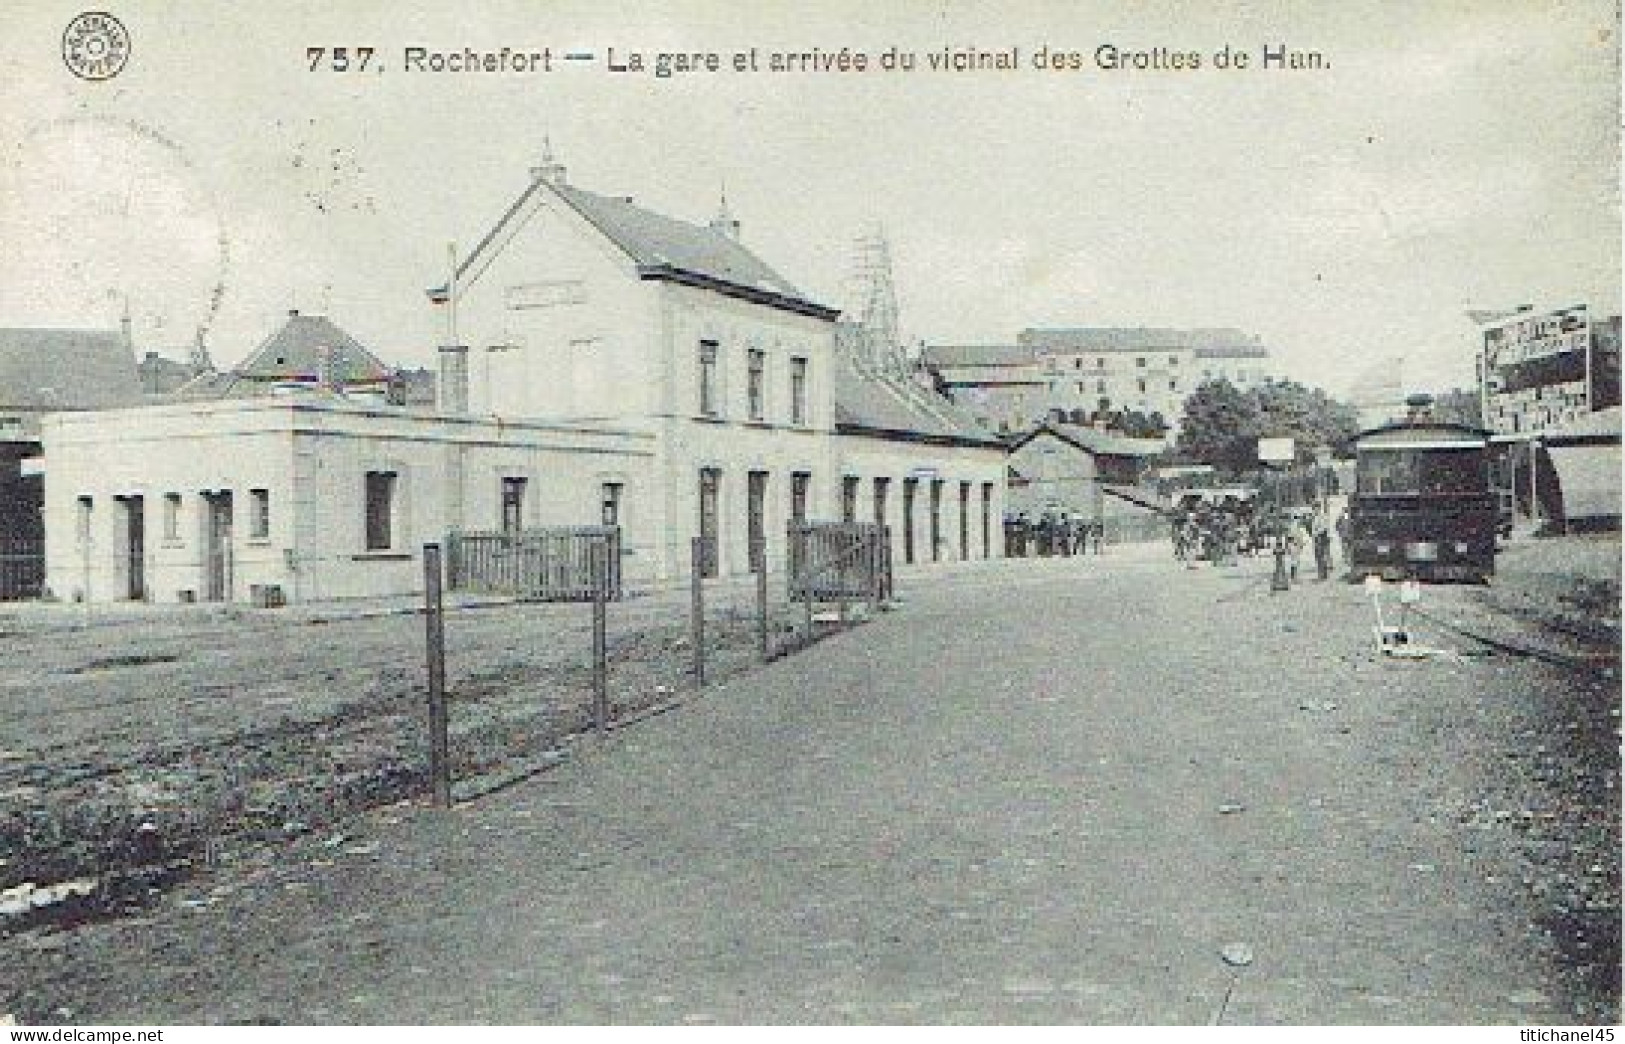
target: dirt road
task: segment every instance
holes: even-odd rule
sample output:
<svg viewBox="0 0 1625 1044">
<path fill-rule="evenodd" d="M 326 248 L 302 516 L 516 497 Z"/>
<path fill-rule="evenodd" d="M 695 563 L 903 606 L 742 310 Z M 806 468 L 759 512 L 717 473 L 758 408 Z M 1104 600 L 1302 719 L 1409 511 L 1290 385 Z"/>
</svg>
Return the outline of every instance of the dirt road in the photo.
<svg viewBox="0 0 1625 1044">
<path fill-rule="evenodd" d="M 1371 651 L 1370 605 L 1357 585 L 1311 583 L 1271 596 L 1264 561 L 1186 571 L 1156 552 L 1097 559 L 993 563 L 915 582 L 901 611 L 711 690 L 699 700 L 576 750 L 561 768 L 448 813 L 394 805 L 186 883 L 139 917 L 5 940 L 22 972 L 5 1003 L 26 1018 L 133 1022 L 338 1022 L 1527 1023 L 1618 1019 L 1618 932 L 1618 758 L 1596 760 L 1594 734 L 1618 726 L 1616 681 L 1538 658 L 1495 652 L 1444 631 L 1418 637 L 1465 655 L 1399 664 Z M 1563 644 L 1494 612 L 1472 588 L 1437 588 L 1426 596 L 1437 617 Z"/>
</svg>

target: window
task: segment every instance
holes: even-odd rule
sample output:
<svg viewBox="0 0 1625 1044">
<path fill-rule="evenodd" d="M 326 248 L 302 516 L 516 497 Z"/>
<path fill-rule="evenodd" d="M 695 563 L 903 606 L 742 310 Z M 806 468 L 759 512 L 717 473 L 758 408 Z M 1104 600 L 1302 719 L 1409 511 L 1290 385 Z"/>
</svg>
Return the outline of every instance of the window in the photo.
<svg viewBox="0 0 1625 1044">
<path fill-rule="evenodd" d="M 874 501 L 874 523 L 883 527 L 888 524 L 888 497 L 890 478 L 878 477 L 874 479 L 873 497 Z"/>
<path fill-rule="evenodd" d="M 91 537 L 93 506 L 93 497 L 82 495 L 77 498 L 77 521 L 76 536 L 77 544 L 82 547 L 90 543 Z"/>
<path fill-rule="evenodd" d="M 791 519 L 797 523 L 805 523 L 807 519 L 807 503 L 811 477 L 810 473 L 798 472 L 792 475 L 791 506 Z"/>
<path fill-rule="evenodd" d="M 605 482 L 601 488 L 601 516 L 602 524 L 606 526 L 619 526 L 621 522 L 621 505 L 624 487 L 622 483 L 616 482 Z"/>
<path fill-rule="evenodd" d="M 702 415 L 715 418 L 719 412 L 719 403 L 717 383 L 717 362 L 718 344 L 714 341 L 701 341 L 699 348 L 699 408 Z"/>
<path fill-rule="evenodd" d="M 170 542 L 180 542 L 180 516 L 182 501 L 181 493 L 169 493 L 164 496 L 163 517 L 163 540 Z"/>
<path fill-rule="evenodd" d="M 270 492 L 266 489 L 250 489 L 249 539 L 266 540 L 270 535 Z"/>
<path fill-rule="evenodd" d="M 504 533 L 517 533 L 523 529 L 523 519 L 525 496 L 528 480 L 523 477 L 502 477 L 501 482 L 501 528 Z"/>
<path fill-rule="evenodd" d="M 1137 381 L 1138 389 L 1142 394 L 1147 391 L 1147 383 L 1145 379 L 1142 378 Z"/>
<path fill-rule="evenodd" d="M 1083 361 L 1082 357 L 1075 357 L 1073 361 L 1074 361 L 1074 369 L 1081 369 L 1083 366 Z"/>
<path fill-rule="evenodd" d="M 764 393 L 765 352 L 753 349 L 748 352 L 747 360 L 748 372 L 747 388 L 748 404 L 748 415 L 751 420 L 758 421 L 763 420 L 765 410 Z"/>
<path fill-rule="evenodd" d="M 1097 381 L 1097 393 L 1104 394 L 1107 390 L 1107 383 L 1104 379 Z"/>
<path fill-rule="evenodd" d="M 853 523 L 857 521 L 857 503 L 861 478 L 856 476 L 844 476 L 842 483 L 841 519 L 844 523 Z"/>
<path fill-rule="evenodd" d="M 1143 357 L 1136 357 L 1136 366 L 1139 368 L 1144 368 L 1146 365 L 1146 359 Z"/>
<path fill-rule="evenodd" d="M 1177 380 L 1170 380 L 1168 387 L 1170 392 L 1176 392 L 1178 389 L 1178 384 Z"/>
<path fill-rule="evenodd" d="M 807 424 L 807 413 L 806 404 L 808 359 L 801 357 L 791 358 L 791 424 L 802 425 Z"/>
<path fill-rule="evenodd" d="M 388 471 L 370 471 L 365 474 L 365 548 L 370 551 L 391 549 L 392 545 L 392 520 L 397 473 Z"/>
<path fill-rule="evenodd" d="M 747 477 L 747 535 L 750 566 L 753 572 L 762 572 L 765 541 L 765 504 L 769 475 L 766 471 L 750 471 Z"/>
<path fill-rule="evenodd" d="M 1168 366 L 1177 366 L 1179 362 L 1179 359 L 1177 355 L 1170 355 L 1168 358 Z"/>
<path fill-rule="evenodd" d="M 1106 366 L 1106 361 L 1104 357 L 1098 357 L 1096 361 L 1097 361 L 1097 369 L 1104 369 Z"/>
</svg>

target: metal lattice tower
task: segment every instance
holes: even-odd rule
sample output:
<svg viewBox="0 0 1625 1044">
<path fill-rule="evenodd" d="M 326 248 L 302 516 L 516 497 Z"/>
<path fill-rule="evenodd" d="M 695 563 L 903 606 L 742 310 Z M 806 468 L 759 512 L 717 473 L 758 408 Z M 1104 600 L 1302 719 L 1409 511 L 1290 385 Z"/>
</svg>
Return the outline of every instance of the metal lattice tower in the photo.
<svg viewBox="0 0 1625 1044">
<path fill-rule="evenodd" d="M 874 230 L 858 236 L 855 246 L 855 265 L 853 284 L 856 318 L 862 334 L 859 363 L 878 372 L 906 375 L 907 364 L 899 329 L 899 312 L 888 244 L 882 229 L 877 225 Z"/>
</svg>

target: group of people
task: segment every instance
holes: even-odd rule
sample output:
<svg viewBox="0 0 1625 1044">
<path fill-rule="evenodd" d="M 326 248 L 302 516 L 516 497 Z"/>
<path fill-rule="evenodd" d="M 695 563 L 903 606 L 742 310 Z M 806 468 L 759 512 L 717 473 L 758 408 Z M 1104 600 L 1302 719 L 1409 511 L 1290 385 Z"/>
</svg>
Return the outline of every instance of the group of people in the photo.
<svg viewBox="0 0 1625 1044">
<path fill-rule="evenodd" d="M 1091 521 L 1063 512 L 1046 512 L 1034 519 L 1024 511 L 1005 521 L 1007 554 L 1014 557 L 1037 556 L 1071 556 L 1102 552 L 1105 536 L 1105 527 L 1101 521 Z"/>
<path fill-rule="evenodd" d="M 1306 551 L 1312 554 L 1318 578 L 1324 580 L 1330 577 L 1332 566 L 1332 525 L 1325 506 L 1318 502 L 1302 508 L 1257 510 L 1251 501 L 1228 497 L 1216 504 L 1202 499 L 1176 508 L 1169 515 L 1174 556 L 1192 569 L 1203 560 L 1217 565 L 1232 564 L 1241 556 L 1279 550 L 1284 554 L 1291 579 L 1295 581 Z M 1340 530 L 1347 524 L 1339 519 Z"/>
<path fill-rule="evenodd" d="M 1251 502 L 1228 496 L 1216 504 L 1202 498 L 1176 507 L 1170 515 L 1172 543 L 1175 557 L 1193 567 L 1198 561 L 1207 561 L 1217 564 L 1233 563 L 1242 554 L 1254 554 L 1260 545 L 1260 522 Z"/>
</svg>

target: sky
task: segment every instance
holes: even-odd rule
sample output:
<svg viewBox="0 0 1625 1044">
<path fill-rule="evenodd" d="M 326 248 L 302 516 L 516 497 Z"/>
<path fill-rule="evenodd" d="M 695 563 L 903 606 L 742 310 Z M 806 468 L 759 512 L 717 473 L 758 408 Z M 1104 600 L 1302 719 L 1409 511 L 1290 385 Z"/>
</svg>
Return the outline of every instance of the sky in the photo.
<svg viewBox="0 0 1625 1044">
<path fill-rule="evenodd" d="M 265 6 L 99 1 L 130 30 L 131 60 L 112 80 L 75 78 L 62 60 L 63 31 L 81 6 L 30 0 L 11 12 L 0 46 L 0 326 L 114 327 L 127 302 L 138 346 L 178 355 L 200 327 L 218 364 L 242 360 L 292 308 L 323 312 L 391 362 L 431 365 L 440 324 L 422 290 L 443 281 L 448 242 L 471 248 L 522 189 L 548 141 L 574 184 L 703 224 L 724 189 L 747 246 L 816 300 L 851 308 L 856 238 L 879 226 L 890 243 L 904 336 L 932 343 L 1008 343 L 1026 326 L 1232 326 L 1262 337 L 1277 373 L 1343 393 L 1381 374 L 1427 390 L 1472 383 L 1473 329 L 1466 310 L 1583 303 L 1617 315 L 1620 301 L 1619 25 L 1614 3 L 1553 0 L 1387 3 L 781 3 L 484 3 L 296 2 Z M 402 52 L 411 45 L 441 52 L 552 49 L 555 71 L 536 74 L 408 72 Z M 866 72 L 733 72 L 733 53 L 755 47 L 764 66 L 770 51 L 864 52 Z M 724 69 L 665 78 L 607 68 L 609 48 L 623 65 L 630 53 L 716 52 Z M 1199 69 L 1100 69 L 1095 56 L 1103 44 L 1128 52 L 1196 53 Z M 945 47 L 1016 54 L 1016 70 L 933 71 L 926 56 Z M 309 71 L 307 47 L 375 47 L 367 72 Z M 1265 44 L 1322 55 L 1322 69 L 1259 69 Z M 1079 53 L 1082 69 L 1035 69 L 1043 48 Z M 917 56 L 909 72 L 876 68 L 888 47 Z M 1251 68 L 1214 69 L 1216 52 L 1247 53 Z M 558 61 L 569 50 L 592 51 L 591 64 Z"/>
</svg>

